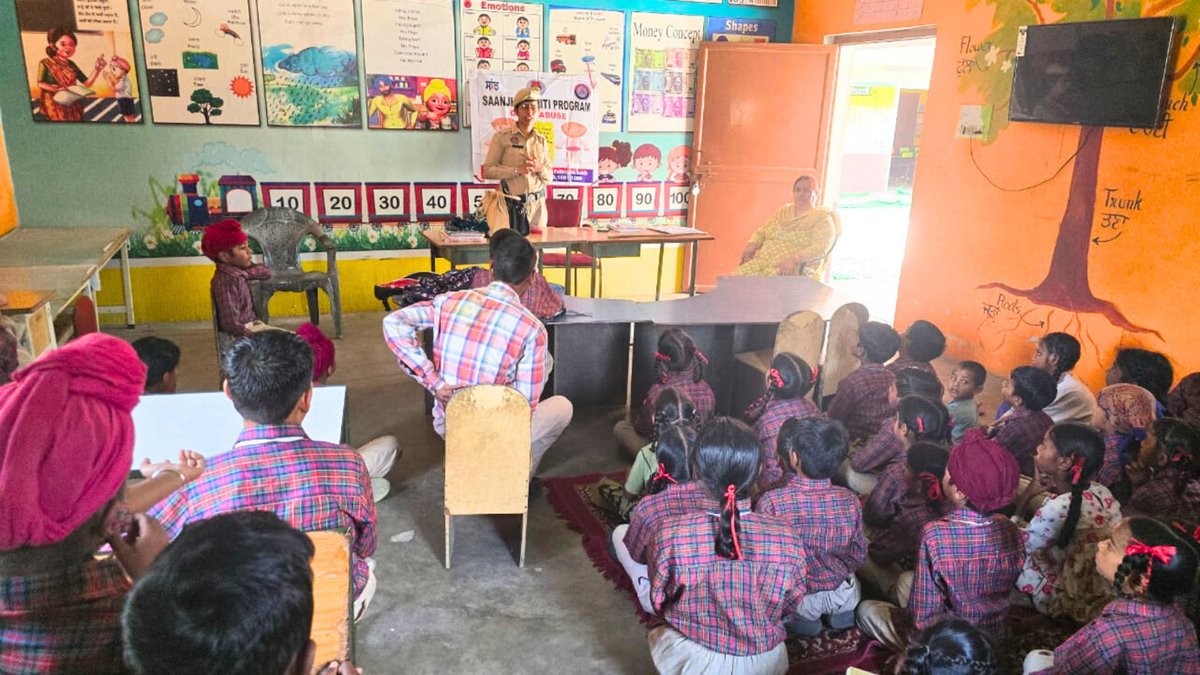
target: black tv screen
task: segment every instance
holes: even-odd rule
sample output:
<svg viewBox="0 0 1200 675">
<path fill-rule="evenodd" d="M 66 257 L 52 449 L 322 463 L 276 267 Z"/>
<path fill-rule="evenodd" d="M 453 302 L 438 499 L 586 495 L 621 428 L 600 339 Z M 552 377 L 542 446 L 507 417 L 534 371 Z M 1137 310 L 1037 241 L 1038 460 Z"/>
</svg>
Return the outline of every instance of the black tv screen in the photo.
<svg viewBox="0 0 1200 675">
<path fill-rule="evenodd" d="M 1169 83 L 1175 20 L 1169 17 L 1039 25 L 1028 26 L 1023 51 L 1016 60 L 1009 114 L 1011 121 L 1145 128 L 1158 127 L 1162 116 L 1164 96 Z"/>
</svg>

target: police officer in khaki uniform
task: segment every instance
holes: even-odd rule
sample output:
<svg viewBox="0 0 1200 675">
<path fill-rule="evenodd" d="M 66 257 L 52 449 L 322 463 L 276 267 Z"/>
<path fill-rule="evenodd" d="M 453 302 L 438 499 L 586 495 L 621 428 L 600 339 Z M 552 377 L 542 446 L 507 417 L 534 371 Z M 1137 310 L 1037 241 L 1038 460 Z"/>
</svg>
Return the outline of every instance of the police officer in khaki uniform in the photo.
<svg viewBox="0 0 1200 675">
<path fill-rule="evenodd" d="M 552 179 L 548 140 L 532 128 L 539 114 L 540 90 L 531 87 L 519 90 L 513 100 L 513 106 L 518 118 L 515 125 L 497 132 L 492 139 L 483 167 L 483 176 L 488 179 L 496 179 L 503 182 L 511 195 L 518 196 L 525 200 L 531 231 L 544 229 L 548 220 L 545 206 L 546 186 Z"/>
</svg>

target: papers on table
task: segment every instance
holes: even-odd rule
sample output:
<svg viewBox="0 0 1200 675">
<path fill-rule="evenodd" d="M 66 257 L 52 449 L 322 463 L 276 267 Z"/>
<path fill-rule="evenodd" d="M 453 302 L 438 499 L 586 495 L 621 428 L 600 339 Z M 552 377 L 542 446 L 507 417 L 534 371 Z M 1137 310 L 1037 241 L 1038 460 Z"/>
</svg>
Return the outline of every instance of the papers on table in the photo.
<svg viewBox="0 0 1200 675">
<path fill-rule="evenodd" d="M 672 235 L 700 234 L 704 234 L 702 231 L 694 228 L 684 226 L 664 225 L 656 225 L 648 228 L 648 229 L 665 234 Z"/>
</svg>

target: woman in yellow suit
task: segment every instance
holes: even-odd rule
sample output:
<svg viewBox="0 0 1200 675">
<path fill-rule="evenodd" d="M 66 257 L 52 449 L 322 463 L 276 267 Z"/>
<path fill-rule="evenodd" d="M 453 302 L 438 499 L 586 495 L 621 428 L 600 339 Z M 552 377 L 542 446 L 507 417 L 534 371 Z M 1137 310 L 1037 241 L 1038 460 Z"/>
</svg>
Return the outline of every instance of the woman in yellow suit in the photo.
<svg viewBox="0 0 1200 675">
<path fill-rule="evenodd" d="M 781 206 L 751 237 L 742 254 L 736 274 L 745 276 L 804 275 L 819 281 L 824 277 L 828 257 L 841 231 L 840 220 L 832 210 L 816 206 L 819 190 L 816 177 L 802 174 L 793 184 L 793 202 Z"/>
</svg>

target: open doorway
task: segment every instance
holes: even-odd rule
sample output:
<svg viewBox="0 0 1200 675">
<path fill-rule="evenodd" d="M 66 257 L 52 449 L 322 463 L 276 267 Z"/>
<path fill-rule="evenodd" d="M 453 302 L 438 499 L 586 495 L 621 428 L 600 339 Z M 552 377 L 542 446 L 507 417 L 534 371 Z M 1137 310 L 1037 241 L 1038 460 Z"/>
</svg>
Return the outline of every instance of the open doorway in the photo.
<svg viewBox="0 0 1200 675">
<path fill-rule="evenodd" d="M 914 173 L 933 62 L 935 40 L 930 29 L 869 41 L 869 36 L 848 36 L 833 40 L 840 45 L 838 75 L 826 186 L 841 218 L 843 231 L 831 258 L 830 285 L 867 306 L 872 318 L 891 323 L 894 317 L 900 273 L 908 231 Z"/>
</svg>

